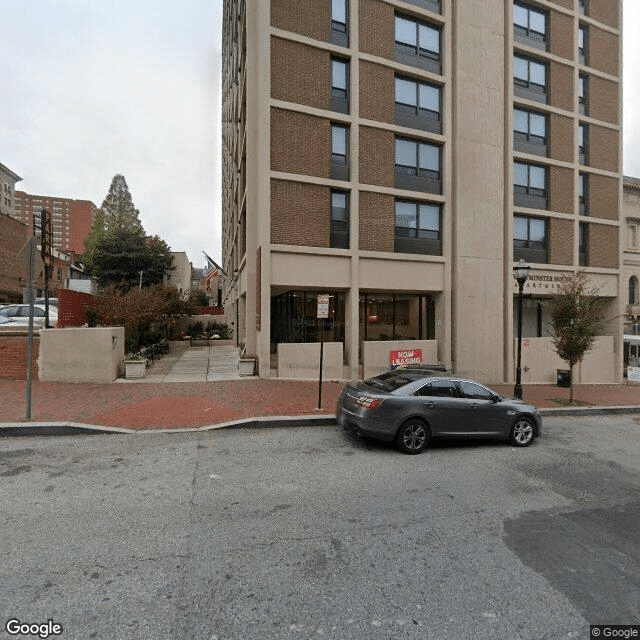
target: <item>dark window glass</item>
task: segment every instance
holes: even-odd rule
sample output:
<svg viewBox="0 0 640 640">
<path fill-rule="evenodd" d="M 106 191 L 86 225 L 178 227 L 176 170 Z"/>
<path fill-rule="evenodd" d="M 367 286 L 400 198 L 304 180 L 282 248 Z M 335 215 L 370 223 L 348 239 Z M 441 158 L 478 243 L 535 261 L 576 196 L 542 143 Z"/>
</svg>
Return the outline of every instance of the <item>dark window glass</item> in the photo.
<svg viewBox="0 0 640 640">
<path fill-rule="evenodd" d="M 493 394 L 486 388 L 476 383 L 465 381 L 459 381 L 459 383 L 463 396 L 468 399 L 491 400 L 493 399 Z"/>
<path fill-rule="evenodd" d="M 331 27 L 335 30 L 345 32 L 347 31 L 347 0 L 331 0 Z"/>
<path fill-rule="evenodd" d="M 440 146 L 401 138 L 396 138 L 395 145 L 395 161 L 396 173 L 404 175 L 426 177 L 435 180 L 440 180 Z"/>
<path fill-rule="evenodd" d="M 516 108 L 514 111 L 514 139 L 532 145 L 546 146 L 547 140 L 547 116 L 531 111 Z M 522 151 L 529 151 L 529 148 L 523 148 Z"/>
<path fill-rule="evenodd" d="M 513 223 L 513 245 L 514 261 L 522 258 L 528 261 L 542 263 L 548 262 L 547 257 L 548 242 L 547 233 L 547 219 L 523 216 L 514 216 Z"/>
<path fill-rule="evenodd" d="M 585 74 L 580 74 L 579 79 L 579 110 L 582 115 L 587 115 L 587 108 L 588 86 L 588 76 Z"/>
<path fill-rule="evenodd" d="M 588 223 L 580 223 L 579 228 L 579 266 L 588 266 Z"/>
<path fill-rule="evenodd" d="M 431 384 L 433 391 L 433 396 L 456 398 L 460 397 L 460 393 L 455 385 L 451 380 L 432 380 Z"/>
<path fill-rule="evenodd" d="M 396 124 L 433 131 L 437 133 L 441 133 L 441 87 L 409 78 L 396 76 L 395 81 L 395 100 Z"/>
<path fill-rule="evenodd" d="M 580 173 L 578 181 L 579 201 L 579 213 L 583 215 L 588 215 L 588 175 L 584 173 Z"/>
<path fill-rule="evenodd" d="M 583 15 L 588 15 L 588 0 L 578 0 L 579 12 Z"/>
<path fill-rule="evenodd" d="M 541 102 L 546 103 L 547 99 L 547 64 L 531 59 L 518 56 L 514 56 L 514 95 L 524 98 Z"/>
<path fill-rule="evenodd" d="M 540 166 L 516 162 L 514 165 L 514 193 L 538 196 L 546 196 L 546 179 L 547 169 Z"/>
<path fill-rule="evenodd" d="M 579 28 L 579 60 L 581 64 L 587 64 L 587 58 L 588 36 L 588 27 L 582 24 Z"/>
<path fill-rule="evenodd" d="M 349 62 L 341 58 L 331 58 L 331 110 L 343 113 L 349 113 Z"/>
<path fill-rule="evenodd" d="M 332 125 L 331 132 L 332 163 L 342 165 L 347 165 L 348 145 L 348 128 L 340 125 Z"/>
<path fill-rule="evenodd" d="M 634 305 L 638 303 L 638 278 L 635 276 L 631 276 L 629 280 L 629 304 Z"/>
<path fill-rule="evenodd" d="M 400 54 L 418 58 L 426 61 L 426 67 L 416 61 L 417 66 L 437 73 L 441 72 L 441 34 L 439 28 L 422 20 L 404 15 L 395 15 L 395 38 L 396 52 Z M 410 60 L 406 62 L 411 64 Z"/>
<path fill-rule="evenodd" d="M 547 14 L 539 9 L 523 4 L 514 4 L 513 11 L 514 28 L 516 35 L 539 42 L 545 42 L 547 37 Z"/>
<path fill-rule="evenodd" d="M 347 192 L 339 191 L 331 191 L 331 231 L 330 246 L 333 248 L 340 248 L 349 249 L 349 197 Z"/>
<path fill-rule="evenodd" d="M 396 252 L 407 253 L 417 253 L 435 255 L 441 255 L 442 251 L 441 228 L 441 206 L 436 204 L 405 200 L 396 200 L 395 207 L 395 246 Z"/>
<path fill-rule="evenodd" d="M 581 164 L 587 164 L 588 160 L 588 148 L 587 144 L 588 136 L 588 126 L 584 124 L 579 124 L 579 159 Z"/>
</svg>

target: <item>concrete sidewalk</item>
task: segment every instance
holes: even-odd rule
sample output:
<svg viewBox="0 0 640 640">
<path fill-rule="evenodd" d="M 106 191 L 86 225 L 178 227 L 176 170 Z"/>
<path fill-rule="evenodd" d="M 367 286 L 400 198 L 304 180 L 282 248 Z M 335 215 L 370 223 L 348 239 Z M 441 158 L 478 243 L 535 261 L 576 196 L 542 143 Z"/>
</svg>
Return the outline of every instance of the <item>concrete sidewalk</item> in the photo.
<svg viewBox="0 0 640 640">
<path fill-rule="evenodd" d="M 151 366 L 145 379 L 140 381 L 118 380 L 116 384 L 84 384 L 33 382 L 32 420 L 26 423 L 25 381 L 0 380 L 0 435 L 14 432 L 15 428 L 54 425 L 62 427 L 150 430 L 212 429 L 238 425 L 249 426 L 272 424 L 329 424 L 333 422 L 336 400 L 345 383 L 324 382 L 322 390 L 322 408 L 318 410 L 318 382 L 251 378 L 239 378 L 237 367 L 237 351 L 234 346 L 191 347 L 177 348 Z M 552 385 L 528 385 L 524 387 L 524 399 L 538 407 L 547 415 L 591 413 L 606 411 L 640 412 L 640 386 L 622 385 L 576 385 L 575 394 L 579 407 L 565 407 L 570 390 Z M 495 390 L 507 397 L 513 394 L 513 385 L 494 385 Z"/>
</svg>

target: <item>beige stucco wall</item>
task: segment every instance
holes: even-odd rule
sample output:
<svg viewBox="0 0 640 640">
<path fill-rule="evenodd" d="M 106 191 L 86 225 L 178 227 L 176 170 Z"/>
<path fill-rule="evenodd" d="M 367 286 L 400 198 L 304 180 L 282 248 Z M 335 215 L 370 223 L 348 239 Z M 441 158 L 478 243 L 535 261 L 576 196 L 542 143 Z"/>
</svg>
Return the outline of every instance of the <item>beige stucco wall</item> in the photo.
<svg viewBox="0 0 640 640">
<path fill-rule="evenodd" d="M 320 343 L 281 343 L 277 345 L 278 365 L 278 378 L 291 379 L 305 379 L 310 380 L 319 378 L 320 366 Z M 322 371 L 324 380 L 343 380 L 343 344 L 339 342 L 325 342 L 323 348 L 323 364 Z"/>
<path fill-rule="evenodd" d="M 124 327 L 84 328 L 43 329 L 40 333 L 39 379 L 43 381 L 72 382 L 111 383 L 119 377 L 124 357 Z"/>
<path fill-rule="evenodd" d="M 401 350 L 422 349 L 423 353 L 423 362 L 427 364 L 439 364 L 437 357 L 438 344 L 436 340 L 415 340 L 397 341 L 363 341 L 363 361 L 364 379 L 369 378 L 389 370 L 390 368 L 390 351 Z"/>
<path fill-rule="evenodd" d="M 523 338 L 522 351 L 522 384 L 556 384 L 557 369 L 567 370 L 568 366 L 557 354 L 554 349 L 551 338 Z M 614 350 L 613 336 L 600 336 L 594 347 L 580 364 L 574 368 L 574 383 L 588 384 L 609 383 L 617 383 L 618 379 L 615 369 L 612 354 Z M 517 340 L 514 340 L 514 354 L 517 349 Z M 514 378 L 516 366 L 514 361 Z"/>
</svg>

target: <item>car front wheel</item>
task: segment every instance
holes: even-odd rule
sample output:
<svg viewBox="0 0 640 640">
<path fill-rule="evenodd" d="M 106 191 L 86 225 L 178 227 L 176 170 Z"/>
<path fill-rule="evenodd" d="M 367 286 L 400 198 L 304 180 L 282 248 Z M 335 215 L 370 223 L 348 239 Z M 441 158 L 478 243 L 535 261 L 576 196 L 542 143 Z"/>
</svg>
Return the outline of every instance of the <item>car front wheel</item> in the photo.
<svg viewBox="0 0 640 640">
<path fill-rule="evenodd" d="M 429 429 L 422 421 L 415 419 L 410 419 L 401 426 L 396 435 L 396 443 L 399 450 L 404 453 L 409 454 L 418 454 L 422 452 L 428 443 L 429 437 Z"/>
<path fill-rule="evenodd" d="M 516 420 L 513 425 L 510 434 L 510 441 L 513 446 L 522 447 L 528 446 L 533 442 L 534 436 L 534 427 L 531 421 L 527 418 L 521 417 Z"/>
</svg>

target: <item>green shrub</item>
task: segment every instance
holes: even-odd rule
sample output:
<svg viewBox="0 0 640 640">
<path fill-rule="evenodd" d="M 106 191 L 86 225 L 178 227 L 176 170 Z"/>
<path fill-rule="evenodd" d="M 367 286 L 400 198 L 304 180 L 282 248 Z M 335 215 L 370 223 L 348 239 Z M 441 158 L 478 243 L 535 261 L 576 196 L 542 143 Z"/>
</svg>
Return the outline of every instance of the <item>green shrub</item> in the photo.
<svg viewBox="0 0 640 640">
<path fill-rule="evenodd" d="M 211 335 L 215 334 L 219 335 L 220 339 L 227 340 L 232 339 L 233 335 L 233 330 L 226 324 L 221 322 L 215 321 L 209 321 L 206 328 L 206 334 Z"/>
</svg>

